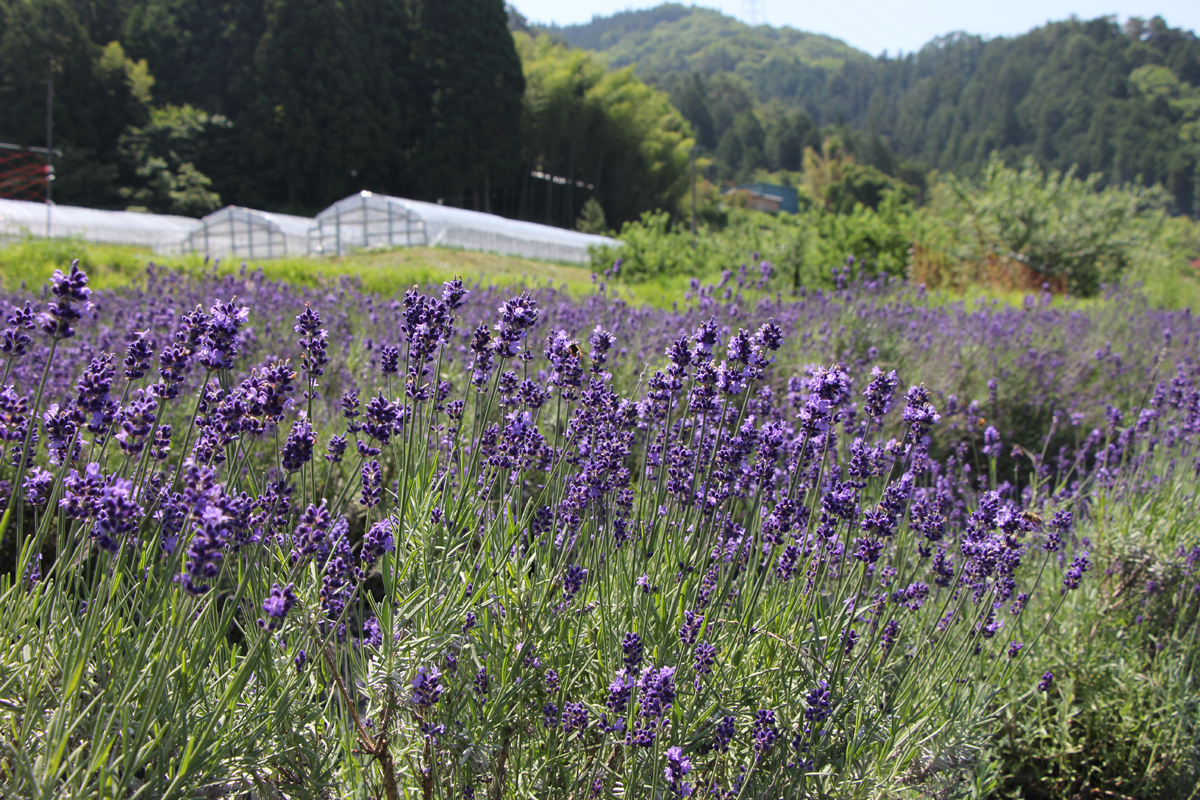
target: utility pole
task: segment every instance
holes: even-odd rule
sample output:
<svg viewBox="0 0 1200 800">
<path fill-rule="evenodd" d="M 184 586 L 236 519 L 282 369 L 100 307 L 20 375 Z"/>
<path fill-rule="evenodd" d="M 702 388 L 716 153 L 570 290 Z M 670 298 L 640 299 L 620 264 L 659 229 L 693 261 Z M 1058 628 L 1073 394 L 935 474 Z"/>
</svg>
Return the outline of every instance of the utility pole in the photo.
<svg viewBox="0 0 1200 800">
<path fill-rule="evenodd" d="M 697 222 L 696 218 L 697 200 L 697 167 L 696 160 L 698 152 L 703 151 L 702 147 L 698 145 L 694 145 L 690 150 L 691 172 L 691 232 L 694 240 L 697 233 Z"/>
<path fill-rule="evenodd" d="M 51 237 L 52 209 L 52 189 L 54 174 L 52 162 L 53 144 L 53 115 L 52 111 L 53 97 L 53 79 L 54 65 L 53 56 L 49 60 L 46 108 L 46 163 L 45 167 L 46 177 L 46 238 Z"/>
</svg>

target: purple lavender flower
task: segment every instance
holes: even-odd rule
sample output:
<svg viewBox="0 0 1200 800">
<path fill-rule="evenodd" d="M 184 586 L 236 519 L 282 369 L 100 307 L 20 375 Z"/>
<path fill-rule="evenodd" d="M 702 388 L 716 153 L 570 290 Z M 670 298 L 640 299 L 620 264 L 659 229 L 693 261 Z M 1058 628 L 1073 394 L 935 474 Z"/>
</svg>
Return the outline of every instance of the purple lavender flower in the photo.
<svg viewBox="0 0 1200 800">
<path fill-rule="evenodd" d="M 119 430 L 114 434 L 114 438 L 123 452 L 130 457 L 136 457 L 141 453 L 157 419 L 157 402 L 146 396 L 144 391 L 140 389 L 135 391 L 128 404 L 117 412 L 115 421 Z"/>
<path fill-rule="evenodd" d="M 1001 452 L 1000 436 L 998 431 L 992 426 L 988 426 L 984 432 L 984 445 L 982 449 L 983 454 L 990 458 L 998 458 Z"/>
<path fill-rule="evenodd" d="M 90 299 L 91 290 L 87 288 L 88 276 L 78 266 L 78 258 L 71 262 L 69 274 L 64 274 L 60 269 L 55 270 L 50 280 L 52 293 L 56 299 L 47 305 L 46 310 L 40 316 L 42 332 L 54 339 L 67 339 L 73 337 L 75 332 L 71 326 L 83 316 L 74 308 L 73 304 L 84 304 L 89 311 L 91 306 Z"/>
<path fill-rule="evenodd" d="M 461 277 L 456 276 L 451 280 L 443 283 L 442 301 L 450 312 L 460 309 L 464 304 L 463 298 L 471 292 L 465 289 Z"/>
<path fill-rule="evenodd" d="M 283 587 L 275 583 L 267 599 L 263 601 L 262 608 L 270 620 L 259 619 L 258 624 L 260 628 L 271 630 L 277 629 L 287 614 L 297 601 L 292 582 Z"/>
<path fill-rule="evenodd" d="M 123 374 L 125 378 L 131 381 L 142 378 L 150 371 L 153 354 L 153 343 L 149 336 L 149 330 L 134 333 L 126 348 L 126 354 L 123 360 Z"/>
<path fill-rule="evenodd" d="M 778 731 L 776 727 L 776 717 L 773 710 L 761 709 L 756 712 L 752 733 L 756 761 L 760 761 L 770 752 L 778 738 Z"/>
<path fill-rule="evenodd" d="M 446 688 L 440 685 L 441 674 L 436 666 L 425 667 L 419 667 L 411 683 L 413 688 L 411 698 L 414 705 L 422 712 L 430 710 L 438 701 Z"/>
<path fill-rule="evenodd" d="M 281 452 L 281 464 L 284 470 L 291 472 L 297 471 L 312 459 L 315 440 L 315 433 L 307 420 L 301 419 L 294 423 Z"/>
<path fill-rule="evenodd" d="M 323 498 L 319 506 L 309 505 L 301 515 L 292 537 L 292 550 L 288 559 L 292 565 L 305 562 L 314 556 L 327 552 L 328 548 L 327 539 L 332 522 Z"/>
<path fill-rule="evenodd" d="M 557 691 L 560 685 L 560 681 L 559 676 L 555 670 L 547 668 L 544 678 L 545 689 L 547 693 L 553 693 Z"/>
<path fill-rule="evenodd" d="M 854 557 L 865 564 L 874 564 L 879 558 L 882 551 L 883 545 L 882 541 L 872 539 L 858 538 L 856 541 L 856 549 L 854 553 Z"/>
<path fill-rule="evenodd" d="M 593 364 L 591 368 L 593 372 L 599 372 L 607 360 L 609 352 L 616 342 L 615 336 L 610 332 L 604 330 L 598 324 L 589 336 L 590 354 Z"/>
<path fill-rule="evenodd" d="M 186 592 L 194 596 L 198 596 L 207 593 L 211 587 L 208 583 L 219 576 L 226 536 L 231 519 L 223 502 L 213 502 L 206 505 L 201 515 L 187 552 L 184 571 L 180 579 Z M 223 496 L 218 494 L 219 498 L 223 500 Z"/>
<path fill-rule="evenodd" d="M 360 555 L 364 568 L 371 566 L 386 552 L 392 552 L 395 548 L 393 533 L 393 525 L 390 518 L 385 518 L 372 526 L 364 536 Z"/>
<path fill-rule="evenodd" d="M 486 667 L 481 667 L 472 681 L 472 685 L 477 696 L 481 703 L 486 701 L 490 688 L 490 679 Z"/>
<path fill-rule="evenodd" d="M 1054 684 L 1055 677 L 1053 671 L 1047 671 L 1042 677 L 1037 686 L 1037 691 L 1044 693 L 1048 693 L 1050 691 Z"/>
<path fill-rule="evenodd" d="M 577 565 L 568 565 L 563 580 L 563 595 L 564 601 L 569 601 L 580 591 L 589 571 Z"/>
<path fill-rule="evenodd" d="M 588 708 L 581 702 L 573 703 L 569 702 L 564 704 L 561 723 L 564 734 L 568 734 L 575 731 L 583 731 L 587 728 L 589 715 Z"/>
<path fill-rule="evenodd" d="M 540 315 L 536 302 L 527 291 L 505 302 L 499 308 L 501 320 L 497 327 L 499 346 L 497 352 L 502 358 L 517 356 L 521 344 L 526 337 L 527 332 L 537 321 Z"/>
<path fill-rule="evenodd" d="M 346 449 L 348 443 L 346 437 L 342 435 L 333 435 L 328 441 L 326 447 L 327 453 L 324 458 L 331 464 L 341 463 L 343 459 Z"/>
<path fill-rule="evenodd" d="M 885 652 L 889 651 L 899 637 L 900 631 L 900 625 L 894 618 L 885 625 L 881 634 L 881 639 L 880 643 L 881 649 Z"/>
<path fill-rule="evenodd" d="M 23 307 L 17 307 L 12 315 L 7 318 L 7 322 L 10 327 L 0 331 L 0 352 L 10 358 L 18 358 L 26 354 L 28 346 L 32 343 L 32 338 L 25 332 L 36 327 L 36 317 L 31 304 L 27 302 Z"/>
<path fill-rule="evenodd" d="M 673 794 L 680 797 L 691 796 L 692 788 L 682 780 L 692 769 L 690 761 L 682 752 L 680 747 L 675 746 L 666 750 L 667 765 L 664 771 L 665 778 Z"/>
<path fill-rule="evenodd" d="M 824 680 L 818 680 L 817 686 L 806 695 L 806 702 L 805 719 L 810 722 L 817 723 L 823 722 L 832 715 L 831 693 L 829 683 Z"/>
<path fill-rule="evenodd" d="M 235 297 L 229 303 L 218 300 L 210 309 L 197 352 L 197 361 L 209 371 L 227 370 L 231 368 L 239 348 L 238 333 L 249 317 L 249 309 L 245 306 L 238 308 Z"/>
<path fill-rule="evenodd" d="M 674 679 L 675 667 L 665 666 L 657 669 L 647 666 L 643 671 L 638 684 L 640 695 L 640 715 L 656 724 L 669 712 L 676 698 L 676 691 Z"/>
<path fill-rule="evenodd" d="M 1063 579 L 1063 593 L 1078 588 L 1084 574 L 1091 569 L 1091 562 L 1087 550 L 1074 555 L 1071 563 Z"/>
<path fill-rule="evenodd" d="M 400 354 L 398 349 L 390 345 L 383 345 L 380 349 L 380 358 L 381 370 L 384 375 L 394 375 L 398 373 L 399 369 L 399 358 Z"/>
<path fill-rule="evenodd" d="M 300 336 L 298 343 L 302 351 L 301 363 L 310 385 L 315 387 L 317 378 L 324 374 L 324 367 L 329 361 L 327 352 L 328 344 L 328 331 L 321 328 L 322 320 L 320 313 L 306 306 L 305 311 L 296 317 L 296 324 L 293 329 Z M 307 399 L 316 399 L 317 395 L 314 388 L 311 396 L 306 392 Z"/>
<path fill-rule="evenodd" d="M 694 644 L 701 628 L 704 622 L 704 616 L 688 610 L 684 611 L 684 622 L 680 629 L 679 634 L 681 642 L 687 645 Z"/>
<path fill-rule="evenodd" d="M 717 651 L 716 647 L 706 642 L 702 641 L 695 646 L 693 666 L 697 675 L 701 675 L 710 673 L 715 662 Z"/>
<path fill-rule="evenodd" d="M 736 732 L 735 719 L 733 716 L 723 716 L 714 728 L 713 749 L 720 753 L 728 752 L 730 744 L 734 737 Z"/>
<path fill-rule="evenodd" d="M 609 685 L 605 705 L 615 718 L 621 716 L 626 710 L 635 681 L 627 670 L 619 670 L 615 675 L 614 679 Z M 610 727 L 612 731 L 622 729 L 622 723 L 618 723 Z"/>
<path fill-rule="evenodd" d="M 135 501 L 133 495 L 134 489 L 132 481 L 119 478 L 105 486 L 99 496 L 93 534 L 99 547 L 109 553 L 116 554 L 123 543 L 127 543 L 127 536 L 137 530 L 143 510 Z M 207 525 L 210 517 L 201 521 Z"/>
<path fill-rule="evenodd" d="M 640 636 L 634 632 L 630 632 L 625 634 L 622 640 L 623 662 L 630 671 L 636 671 L 642 662 L 643 654 L 643 645 Z"/>
<path fill-rule="evenodd" d="M 1020 593 L 1014 600 L 1011 606 L 1011 614 L 1015 616 L 1019 615 L 1023 610 L 1028 601 L 1030 595 L 1027 593 Z"/>
<path fill-rule="evenodd" d="M 576 389 L 581 386 L 584 373 L 582 366 L 581 352 L 578 345 L 565 331 L 560 330 L 549 336 L 544 353 L 552 368 L 549 378 L 550 385 L 558 388 L 563 399 L 572 400 L 577 398 Z"/>
<path fill-rule="evenodd" d="M 382 487 L 382 472 L 380 464 L 376 459 L 363 465 L 361 472 L 361 492 L 360 501 L 364 507 L 373 508 L 379 503 Z"/>
<path fill-rule="evenodd" d="M 1009 645 L 1007 651 L 1008 658 L 1014 659 L 1018 656 L 1024 645 L 1019 641 L 1012 641 Z"/>
<path fill-rule="evenodd" d="M 894 370 L 885 374 L 877 367 L 873 367 L 871 374 L 872 379 L 863 394 L 866 398 L 864 405 L 864 412 L 867 416 L 878 419 L 886 415 L 890 408 L 893 396 L 898 384 L 898 379 Z"/>
<path fill-rule="evenodd" d="M 932 427 L 940 421 L 941 417 L 930 402 L 930 392 L 922 386 L 911 386 L 906 396 L 906 405 L 902 417 L 910 426 L 906 436 L 906 442 L 919 442 Z"/>
<path fill-rule="evenodd" d="M 929 585 L 922 582 L 913 582 L 906 588 L 893 593 L 893 602 L 903 605 L 913 611 L 917 611 L 921 608 L 929 594 L 930 590 Z"/>
<path fill-rule="evenodd" d="M 692 361 L 692 355 L 686 337 L 680 337 L 673 342 L 667 350 L 666 354 L 672 365 L 677 369 L 682 369 L 690 365 Z"/>
<path fill-rule="evenodd" d="M 26 502 L 35 507 L 41 507 L 49 501 L 49 491 L 54 482 L 54 474 L 35 466 L 27 474 L 22 485 L 25 491 Z"/>
</svg>

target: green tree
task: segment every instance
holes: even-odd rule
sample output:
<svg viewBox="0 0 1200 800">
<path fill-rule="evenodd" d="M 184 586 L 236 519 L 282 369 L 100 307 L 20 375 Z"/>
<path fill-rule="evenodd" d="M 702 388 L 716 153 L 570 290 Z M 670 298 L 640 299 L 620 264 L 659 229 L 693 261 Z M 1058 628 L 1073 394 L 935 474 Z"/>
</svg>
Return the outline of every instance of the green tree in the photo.
<svg viewBox="0 0 1200 800">
<path fill-rule="evenodd" d="M 269 0 L 266 5 L 267 25 L 256 54 L 257 102 L 245 123 L 263 176 L 279 187 L 278 193 L 267 196 L 273 205 L 313 212 L 333 201 L 361 189 L 396 192 L 409 186 L 406 146 L 412 138 L 411 41 L 407 10 L 403 0 Z"/>
<path fill-rule="evenodd" d="M 969 266 L 996 260 L 1021 263 L 1038 275 L 1060 283 L 1073 294 L 1088 295 L 1096 292 L 1101 281 L 1115 279 L 1132 264 L 1138 251 L 1149 246 L 1163 223 L 1163 211 L 1169 201 L 1162 188 L 1099 188 L 1103 176 L 1096 173 L 1084 179 L 1077 178 L 1074 170 L 1044 172 L 1030 155 L 1019 170 L 1005 166 L 999 154 L 993 154 L 979 186 L 951 178 L 938 191 L 938 199 L 929 213 L 940 215 L 952 233 L 947 247 L 956 261 Z"/>
<path fill-rule="evenodd" d="M 746 110 L 738 115 L 722 137 L 716 152 L 718 167 L 718 177 L 727 180 L 743 180 L 752 175 L 754 171 L 767 165 L 765 154 L 766 138 L 763 128 L 753 110 Z"/>
<path fill-rule="evenodd" d="M 145 126 L 128 128 L 121 138 L 121 149 L 127 171 L 132 173 L 130 184 L 121 188 L 121 194 L 131 204 L 129 209 L 200 217 L 220 207 L 221 201 L 219 193 L 211 191 L 212 181 L 196 167 L 195 162 L 204 156 L 205 145 L 214 133 L 231 126 L 221 115 L 211 115 L 190 106 L 179 107 L 168 105 L 151 111 L 149 122 Z"/>
<path fill-rule="evenodd" d="M 520 59 L 509 31 L 503 0 L 413 0 L 414 51 L 423 71 L 417 86 L 417 113 L 413 162 L 414 180 L 424 197 L 454 199 L 455 204 L 490 211 L 493 184 L 513 178 L 520 165 L 520 121 L 525 83 Z"/>
<path fill-rule="evenodd" d="M 26 145 L 45 144 L 47 79 L 54 76 L 54 147 L 64 150 L 64 158 L 56 161 L 55 199 L 64 203 L 85 202 L 102 207 L 119 207 L 116 166 L 119 137 L 129 123 L 139 124 L 145 120 L 145 92 L 148 88 L 145 67 L 127 60 L 119 46 L 106 48 L 92 42 L 76 11 L 67 0 L 12 0 L 0 4 L 0 123 L 0 140 Z"/>
<path fill-rule="evenodd" d="M 586 233 L 603 235 L 608 233 L 609 229 L 605 218 L 603 208 L 593 196 L 585 202 L 580 215 L 575 224 L 575 230 Z"/>
<path fill-rule="evenodd" d="M 596 197 L 610 224 L 620 224 L 653 209 L 674 209 L 688 186 L 688 155 L 692 142 L 686 121 L 670 104 L 666 93 L 649 87 L 634 75 L 632 67 L 609 72 L 595 55 L 556 44 L 547 35 L 535 39 L 520 33 L 514 34 L 526 73 L 525 113 L 522 136 L 527 170 L 521 193 L 521 216 L 555 224 L 572 225 L 588 197 Z M 530 176 L 532 172 L 559 178 L 559 182 Z"/>
</svg>

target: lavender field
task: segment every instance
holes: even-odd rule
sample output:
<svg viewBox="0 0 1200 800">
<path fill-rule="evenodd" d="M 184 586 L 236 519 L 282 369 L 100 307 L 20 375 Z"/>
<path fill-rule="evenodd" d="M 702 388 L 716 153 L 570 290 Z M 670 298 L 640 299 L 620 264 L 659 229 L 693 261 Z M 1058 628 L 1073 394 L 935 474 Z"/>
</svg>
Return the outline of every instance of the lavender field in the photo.
<svg viewBox="0 0 1200 800">
<path fill-rule="evenodd" d="M 842 271 L 834 289 L 774 293 L 768 263 L 693 289 L 669 310 L 633 304 L 602 281 L 585 298 L 548 286 L 498 289 L 452 281 L 385 298 L 344 281 L 313 289 L 269 281 L 254 271 L 199 279 L 151 268 L 143 285 L 99 293 L 75 266 L 41 290 L 3 294 L 0 521 L 0 794 L 15 797 L 751 798 L 986 797 L 1191 797 L 1200 775 L 1197 645 L 1200 454 L 1200 324 L 1189 311 L 1158 311 L 1130 288 L 1082 304 L 1044 293 L 1017 305 L 953 300 L 895 280 L 855 280 Z"/>
</svg>

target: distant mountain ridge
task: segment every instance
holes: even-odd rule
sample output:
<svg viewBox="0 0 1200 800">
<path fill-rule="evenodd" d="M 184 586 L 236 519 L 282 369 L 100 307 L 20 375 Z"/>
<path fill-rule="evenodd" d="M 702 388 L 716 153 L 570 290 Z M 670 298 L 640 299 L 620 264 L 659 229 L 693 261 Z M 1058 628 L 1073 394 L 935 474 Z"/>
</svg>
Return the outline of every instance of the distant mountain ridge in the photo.
<svg viewBox="0 0 1200 800">
<path fill-rule="evenodd" d="M 609 17 L 595 17 L 591 22 L 565 27 L 546 27 L 547 31 L 559 34 L 575 47 L 607 52 L 612 66 L 619 67 L 636 62 L 643 71 L 666 72 L 685 70 L 706 73 L 736 69 L 744 54 L 787 54 L 808 65 L 828 70 L 838 69 L 846 60 L 871 61 L 872 56 L 830 36 L 800 31 L 789 27 L 751 26 L 711 9 L 667 3 L 648 10 L 622 12 Z"/>
<path fill-rule="evenodd" d="M 753 27 L 709 9 L 667 3 L 649 10 L 624 12 L 578 25 L 542 29 L 572 45 L 605 53 L 614 68 L 636 62 L 639 75 L 669 91 L 677 106 L 698 130 L 711 124 L 708 145 L 716 149 L 736 127 L 735 120 L 752 108 L 759 123 L 743 119 L 740 146 L 726 145 L 725 152 L 749 153 L 760 161 L 733 165 L 724 174 L 747 174 L 755 168 L 789 168 L 752 140 L 769 138 L 773 121 L 802 110 L 818 127 L 839 126 L 878 136 L 903 159 L 963 175 L 977 174 L 994 150 L 1012 162 L 1032 155 L 1043 167 L 1102 173 L 1108 183 L 1160 182 L 1170 191 L 1177 211 L 1200 216 L 1200 41 L 1193 32 L 1171 28 L 1161 17 L 1118 24 L 1113 18 L 1053 22 L 1019 36 L 990 39 L 964 33 L 946 35 L 901 58 L 873 57 L 833 38 L 787 28 Z"/>
</svg>

